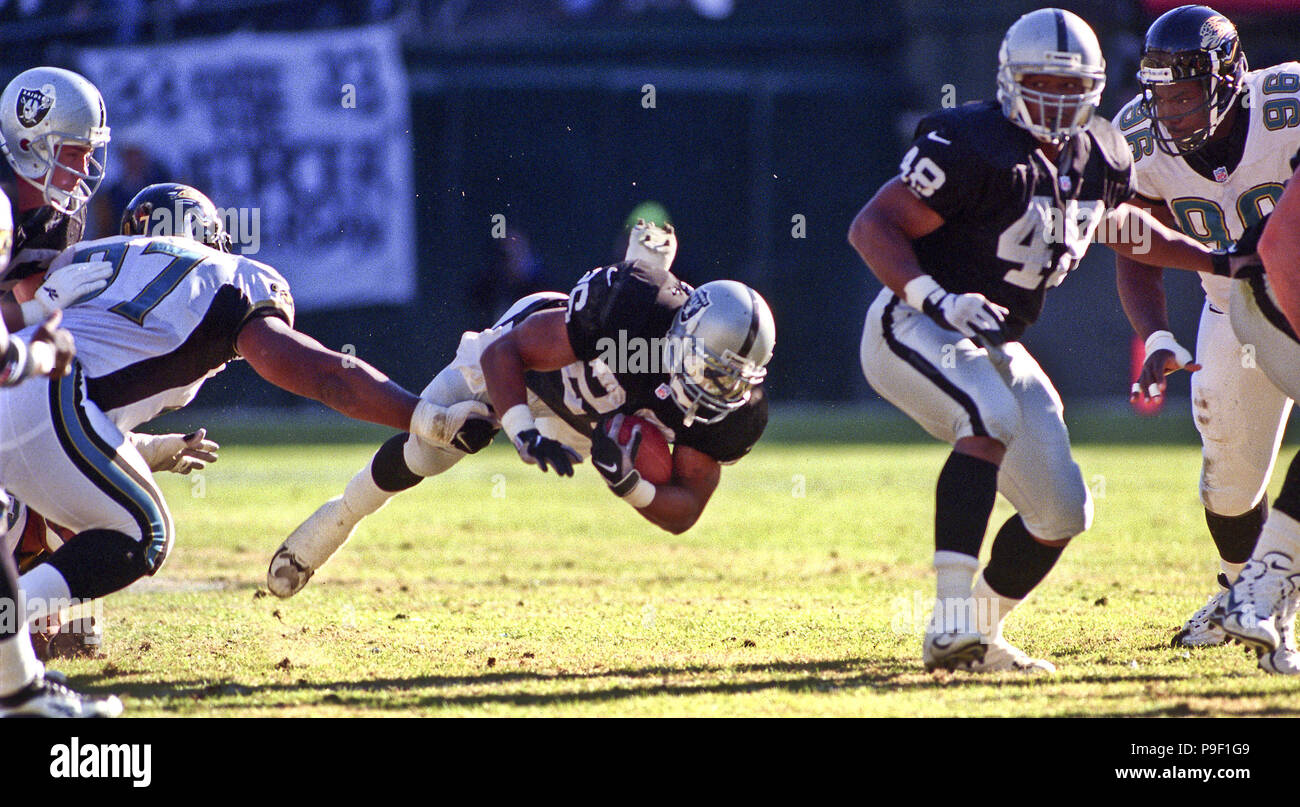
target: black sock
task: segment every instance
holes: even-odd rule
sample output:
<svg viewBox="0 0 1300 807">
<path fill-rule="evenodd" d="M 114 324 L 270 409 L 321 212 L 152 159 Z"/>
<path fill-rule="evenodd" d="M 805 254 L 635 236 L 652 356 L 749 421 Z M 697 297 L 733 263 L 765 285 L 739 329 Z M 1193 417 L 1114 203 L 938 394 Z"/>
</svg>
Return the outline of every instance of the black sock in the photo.
<svg viewBox="0 0 1300 807">
<path fill-rule="evenodd" d="M 62 575 L 68 586 L 70 597 L 79 600 L 92 600 L 115 592 L 151 573 L 143 543 L 125 534 L 113 530 L 95 529 L 77 534 L 52 554 L 47 562 Z"/>
<path fill-rule="evenodd" d="M 0 549 L 0 614 L 8 614 L 12 617 L 0 617 L 0 641 L 7 640 L 16 634 L 17 629 L 20 624 L 25 625 L 24 619 L 19 617 L 18 602 L 18 596 L 19 586 L 16 566 L 11 554 Z"/>
<path fill-rule="evenodd" d="M 981 545 L 996 498 L 998 466 L 988 461 L 953 451 L 939 475 L 936 492 L 935 551 L 951 551 L 978 557 Z"/>
<path fill-rule="evenodd" d="M 1273 504 L 1274 508 L 1296 520 L 1300 520 L 1300 453 L 1290 463 L 1281 491 Z"/>
<path fill-rule="evenodd" d="M 375 454 L 371 464 L 373 480 L 380 489 L 389 492 L 396 492 L 408 489 L 419 483 L 424 478 L 411 471 L 404 458 L 404 445 L 411 435 L 404 433 L 395 436 L 386 441 Z"/>
<path fill-rule="evenodd" d="M 1206 522 L 1221 558 L 1228 563 L 1241 564 L 1249 560 L 1257 542 L 1263 525 L 1267 518 L 1269 506 L 1266 494 L 1257 506 L 1244 514 L 1230 517 L 1218 515 L 1207 509 L 1205 511 Z"/>
<path fill-rule="evenodd" d="M 1063 546 L 1054 547 L 1045 545 L 1035 540 L 1026 528 L 1020 515 L 1016 514 L 1005 522 L 994 539 L 990 560 L 983 573 L 986 582 L 997 593 L 1005 597 L 1018 600 L 1022 599 L 1045 578 L 1062 553 Z"/>
</svg>

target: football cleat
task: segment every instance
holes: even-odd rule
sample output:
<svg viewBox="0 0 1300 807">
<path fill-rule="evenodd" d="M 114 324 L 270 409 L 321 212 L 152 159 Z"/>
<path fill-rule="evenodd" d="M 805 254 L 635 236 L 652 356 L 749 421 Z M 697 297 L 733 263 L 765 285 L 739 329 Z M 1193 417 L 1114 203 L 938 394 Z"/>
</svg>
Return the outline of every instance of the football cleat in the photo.
<svg viewBox="0 0 1300 807">
<path fill-rule="evenodd" d="M 982 673 L 989 672 L 1015 672 L 1025 674 L 1055 674 L 1057 670 L 1053 663 L 1044 659 L 1033 658 L 1001 637 L 987 644 L 983 658 L 970 665 L 970 671 Z"/>
<path fill-rule="evenodd" d="M 936 600 L 936 606 L 929 622 L 923 644 L 923 664 L 926 671 L 938 669 L 953 670 L 968 666 L 984 657 L 986 647 L 979 632 L 972 626 L 968 603 L 954 608 L 945 608 Z"/>
<path fill-rule="evenodd" d="M 78 693 L 66 684 L 61 676 L 52 673 L 39 676 L 27 686 L 18 692 L 0 699 L 0 718 L 19 717 L 46 718 L 110 718 L 120 716 L 124 708 L 117 696 L 94 697 Z"/>
<path fill-rule="evenodd" d="M 1251 559 L 1245 566 L 1236 582 L 1229 590 L 1222 616 L 1212 616 L 1228 635 L 1260 653 L 1272 653 L 1282 642 L 1278 627 L 1278 614 L 1295 591 L 1297 575 L 1292 571 L 1292 557 L 1280 552 L 1270 552 L 1261 559 Z"/>
<path fill-rule="evenodd" d="M 328 500 L 293 531 L 273 556 L 267 572 L 267 587 L 276 597 L 287 598 L 293 596 L 307 584 L 318 567 L 308 559 L 315 558 L 322 564 L 351 537 L 360 519 L 346 504 L 341 496 Z"/>
<path fill-rule="evenodd" d="M 1300 654 L 1297 650 L 1294 630 L 1297 607 L 1300 602 L 1300 598 L 1293 596 L 1286 600 L 1277 619 L 1277 624 L 1280 640 L 1279 645 L 1272 651 L 1261 653 L 1258 660 L 1259 668 L 1271 674 L 1288 675 L 1300 675 Z"/>
<path fill-rule="evenodd" d="M 1206 603 L 1187 620 L 1182 628 L 1173 638 L 1170 644 L 1174 647 L 1196 647 L 1222 645 L 1229 641 L 1227 634 L 1211 619 L 1217 614 L 1221 614 L 1230 585 L 1225 574 L 1219 573 L 1218 580 L 1221 589 L 1210 597 Z"/>
<path fill-rule="evenodd" d="M 305 587 L 313 575 L 315 570 L 302 563 L 287 547 L 282 545 L 272 558 L 267 575 L 267 585 L 269 590 L 278 597 L 289 598 Z"/>
</svg>

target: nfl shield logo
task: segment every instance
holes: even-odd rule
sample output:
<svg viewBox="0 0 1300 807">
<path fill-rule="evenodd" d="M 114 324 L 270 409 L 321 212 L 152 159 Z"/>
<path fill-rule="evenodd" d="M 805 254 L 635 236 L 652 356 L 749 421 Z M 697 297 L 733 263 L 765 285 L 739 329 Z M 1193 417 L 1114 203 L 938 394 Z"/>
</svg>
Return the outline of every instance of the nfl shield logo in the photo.
<svg viewBox="0 0 1300 807">
<path fill-rule="evenodd" d="M 1059 185 L 1061 190 L 1067 193 L 1071 190 L 1072 184 L 1071 177 L 1067 174 L 1062 174 L 1059 179 Z"/>
<path fill-rule="evenodd" d="M 1228 173 L 1225 167 L 1218 167 L 1213 170 L 1213 175 L 1216 182 L 1222 183 L 1228 181 Z"/>
<path fill-rule="evenodd" d="M 661 384 L 655 389 L 654 394 L 661 400 L 666 400 L 671 394 L 671 390 L 667 384 Z"/>
</svg>

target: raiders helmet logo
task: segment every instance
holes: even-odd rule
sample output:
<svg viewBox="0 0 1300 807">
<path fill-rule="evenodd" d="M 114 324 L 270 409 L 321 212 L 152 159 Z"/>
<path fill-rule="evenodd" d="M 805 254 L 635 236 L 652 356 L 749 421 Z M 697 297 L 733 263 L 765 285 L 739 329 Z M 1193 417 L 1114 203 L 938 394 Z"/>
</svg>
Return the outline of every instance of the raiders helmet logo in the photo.
<svg viewBox="0 0 1300 807">
<path fill-rule="evenodd" d="M 46 116 L 55 103 L 55 92 L 52 84 L 47 84 L 39 89 L 24 88 L 20 90 L 17 100 L 17 118 L 24 127 L 31 128 L 40 123 Z"/>
<path fill-rule="evenodd" d="M 710 305 L 709 292 L 706 290 L 695 290 L 684 305 L 681 311 L 681 322 L 687 322 L 694 318 Z"/>
</svg>

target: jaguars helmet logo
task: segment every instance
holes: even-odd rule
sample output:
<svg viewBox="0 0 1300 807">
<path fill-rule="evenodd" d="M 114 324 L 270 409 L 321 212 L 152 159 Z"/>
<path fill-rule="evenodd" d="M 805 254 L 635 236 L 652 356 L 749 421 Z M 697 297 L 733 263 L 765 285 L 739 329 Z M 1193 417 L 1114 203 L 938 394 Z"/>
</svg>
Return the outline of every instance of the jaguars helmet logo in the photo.
<svg viewBox="0 0 1300 807">
<path fill-rule="evenodd" d="M 1233 38 L 1236 34 L 1235 28 L 1227 18 L 1220 16 L 1216 16 L 1206 19 L 1202 24 L 1199 32 L 1201 49 L 1209 51 L 1217 49 L 1227 40 Z"/>
<path fill-rule="evenodd" d="M 55 92 L 53 84 L 46 84 L 39 89 L 27 88 L 20 89 L 17 99 L 17 118 L 22 125 L 27 128 L 33 128 L 44 119 L 55 102 Z"/>
</svg>

